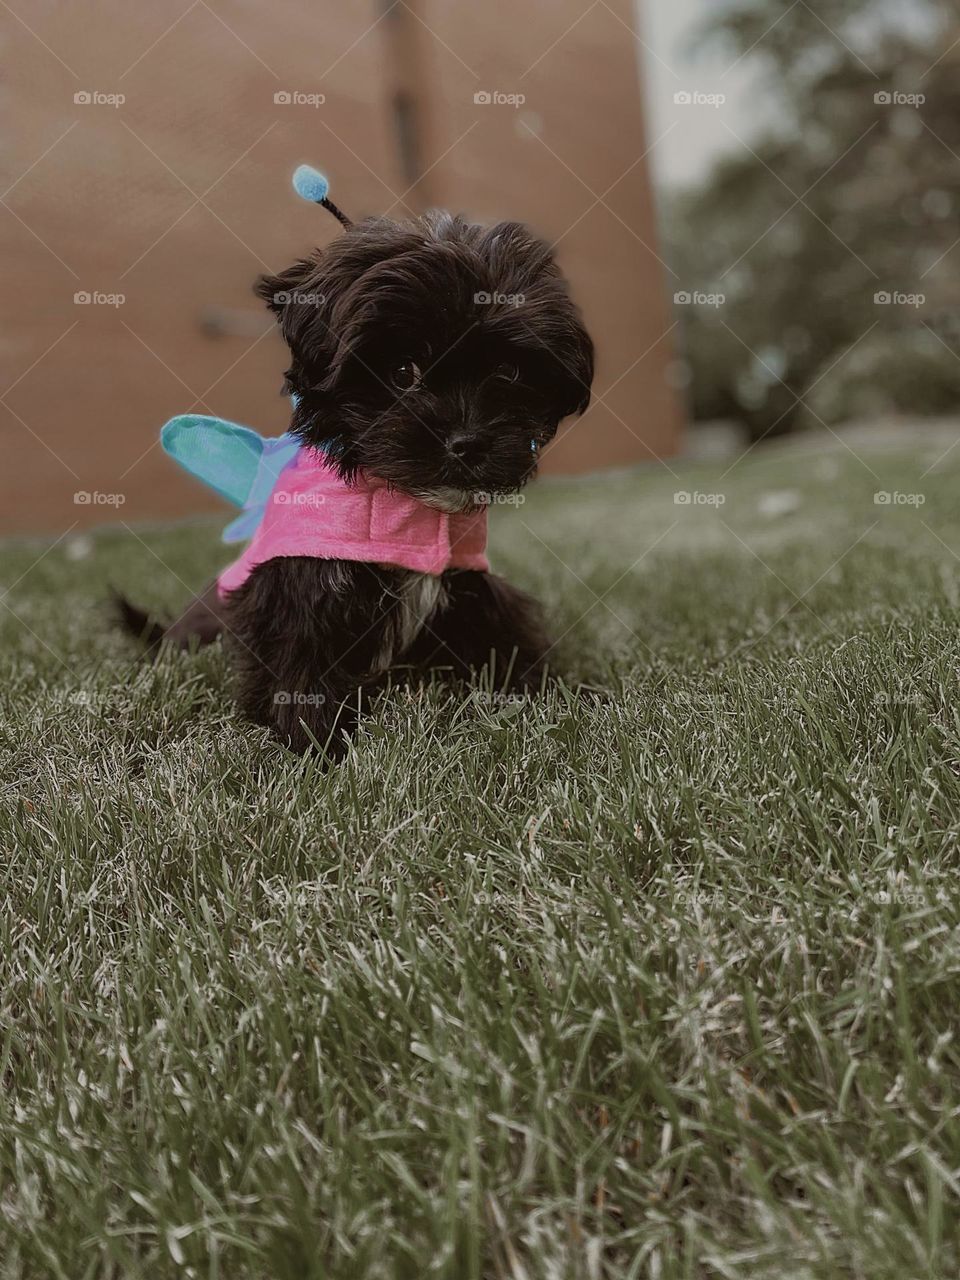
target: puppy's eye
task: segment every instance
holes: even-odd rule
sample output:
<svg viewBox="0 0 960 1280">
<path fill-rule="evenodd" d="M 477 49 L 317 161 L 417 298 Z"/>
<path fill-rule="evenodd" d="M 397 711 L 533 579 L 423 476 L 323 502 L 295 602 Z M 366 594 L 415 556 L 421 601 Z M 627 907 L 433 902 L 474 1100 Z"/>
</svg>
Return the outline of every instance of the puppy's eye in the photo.
<svg viewBox="0 0 960 1280">
<path fill-rule="evenodd" d="M 494 369 L 494 376 L 503 380 L 510 382 L 515 382 L 519 379 L 520 373 L 518 366 L 511 362 L 503 362 Z"/>
<path fill-rule="evenodd" d="M 422 374 L 418 365 L 412 361 L 405 361 L 395 367 L 391 374 L 391 381 L 398 390 L 405 391 L 418 387 L 422 380 Z"/>
</svg>

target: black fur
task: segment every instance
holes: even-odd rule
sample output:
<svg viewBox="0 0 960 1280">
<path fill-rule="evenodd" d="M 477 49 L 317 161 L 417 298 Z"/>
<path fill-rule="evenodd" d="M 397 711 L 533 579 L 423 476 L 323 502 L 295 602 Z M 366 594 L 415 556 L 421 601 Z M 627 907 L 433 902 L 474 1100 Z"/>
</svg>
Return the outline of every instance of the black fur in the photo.
<svg viewBox="0 0 960 1280">
<path fill-rule="evenodd" d="M 285 385 L 299 397 L 290 428 L 308 445 L 321 445 L 347 481 L 363 470 L 444 511 L 469 510 L 494 495 L 517 491 L 535 474 L 539 448 L 553 437 L 562 419 L 587 408 L 593 374 L 593 346 L 548 247 L 517 222 L 483 228 L 444 213 L 432 213 L 412 224 L 373 219 L 350 226 L 342 238 L 277 275 L 260 278 L 255 289 L 273 311 L 292 354 Z M 489 665 L 500 689 L 529 690 L 541 686 L 550 644 L 537 603 L 493 575 L 455 569 L 431 581 L 409 571 L 368 563 L 280 557 L 261 566 L 223 603 L 210 588 L 163 634 L 173 643 L 207 642 L 223 632 L 237 670 L 241 708 L 296 751 L 317 743 L 336 756 L 356 721 L 361 698 L 397 668 L 442 668 L 461 678 Z M 155 643 L 148 619 L 128 605 L 128 626 Z"/>
</svg>

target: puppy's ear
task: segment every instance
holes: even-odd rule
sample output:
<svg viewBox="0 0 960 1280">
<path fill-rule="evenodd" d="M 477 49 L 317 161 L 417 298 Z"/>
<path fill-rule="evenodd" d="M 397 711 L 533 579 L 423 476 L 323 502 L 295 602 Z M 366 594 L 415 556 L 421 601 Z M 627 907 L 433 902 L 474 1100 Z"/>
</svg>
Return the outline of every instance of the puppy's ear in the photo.
<svg viewBox="0 0 960 1280">
<path fill-rule="evenodd" d="M 291 352 L 291 366 L 286 373 L 286 389 L 301 394 L 310 386 L 316 384 L 318 376 L 329 366 L 336 344 L 329 327 L 329 309 L 319 253 L 315 258 L 300 260 L 276 275 L 263 275 L 255 282 L 254 292 L 263 299 L 277 320 L 281 334 Z"/>
<path fill-rule="evenodd" d="M 563 416 L 582 415 L 590 404 L 592 383 L 594 375 L 594 344 L 575 307 L 569 319 L 564 337 L 562 358 L 568 373 L 567 386 L 567 405 Z"/>
<path fill-rule="evenodd" d="M 501 222 L 486 230 L 476 229 L 476 248 L 500 293 L 522 296 L 525 301 L 512 322 L 521 326 L 517 336 L 522 345 L 530 345 L 531 338 L 552 357 L 549 363 L 549 377 L 557 424 L 568 416 L 583 414 L 589 405 L 594 374 L 594 347 L 576 304 L 571 299 L 567 282 L 557 263 L 551 246 L 520 222 Z"/>
<path fill-rule="evenodd" d="M 314 260 L 302 259 L 276 275 L 266 274 L 259 276 L 254 285 L 254 293 L 263 300 L 279 320 L 288 306 L 297 302 L 298 298 L 308 292 L 307 286 L 312 276 L 316 275 L 318 263 Z"/>
<path fill-rule="evenodd" d="M 577 308 L 568 297 L 564 288 L 563 293 L 552 301 L 547 308 L 541 308 L 538 315 L 537 336 L 545 355 L 550 353 L 542 362 L 553 410 L 554 431 L 569 416 L 580 416 L 589 408 L 594 370 L 594 345 Z"/>
</svg>

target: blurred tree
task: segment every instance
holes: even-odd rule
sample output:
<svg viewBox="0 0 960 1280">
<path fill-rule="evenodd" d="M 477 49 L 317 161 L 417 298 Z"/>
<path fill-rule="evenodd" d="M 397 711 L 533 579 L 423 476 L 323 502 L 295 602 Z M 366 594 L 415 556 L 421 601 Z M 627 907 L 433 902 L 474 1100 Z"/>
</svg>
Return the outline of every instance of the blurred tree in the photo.
<svg viewBox="0 0 960 1280">
<path fill-rule="evenodd" d="M 725 294 L 724 306 L 679 308 L 692 375 L 693 412 L 697 418 L 736 417 L 747 423 L 754 438 L 786 432 L 799 422 L 836 421 L 853 414 L 901 411 L 933 413 L 956 409 L 960 399 L 960 60 L 960 0 L 910 0 L 909 6 L 862 0 L 734 0 L 699 33 L 761 69 L 767 129 L 717 164 L 702 188 L 673 196 L 665 220 L 669 250 L 684 289 Z"/>
</svg>

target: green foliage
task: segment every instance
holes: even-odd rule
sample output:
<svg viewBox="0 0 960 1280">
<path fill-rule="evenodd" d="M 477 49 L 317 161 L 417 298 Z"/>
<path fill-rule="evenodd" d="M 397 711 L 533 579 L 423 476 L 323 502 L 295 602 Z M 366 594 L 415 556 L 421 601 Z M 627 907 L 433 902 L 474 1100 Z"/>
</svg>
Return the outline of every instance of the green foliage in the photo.
<svg viewBox="0 0 960 1280">
<path fill-rule="evenodd" d="M 811 5 L 780 0 L 745 0 L 724 8 L 704 34 L 756 72 L 758 110 L 768 125 L 717 165 L 702 188 L 670 198 L 665 220 L 672 263 L 685 289 L 725 294 L 723 307 L 678 308 L 693 376 L 693 411 L 698 418 L 733 417 L 746 421 L 755 437 L 778 434 L 800 423 L 834 422 L 864 403 L 882 411 L 938 412 L 956 405 L 960 276 L 960 7 L 920 0 L 907 13 L 880 0 L 839 0 Z M 825 408 L 804 404 L 811 389 L 830 378 L 834 388 Z M 847 360 L 863 343 L 869 356 L 858 371 Z M 872 374 L 892 353 L 895 365 L 877 382 Z M 930 395 L 922 394 L 927 377 L 935 384 Z M 891 304 L 877 303 L 877 294 L 894 297 Z"/>
</svg>

